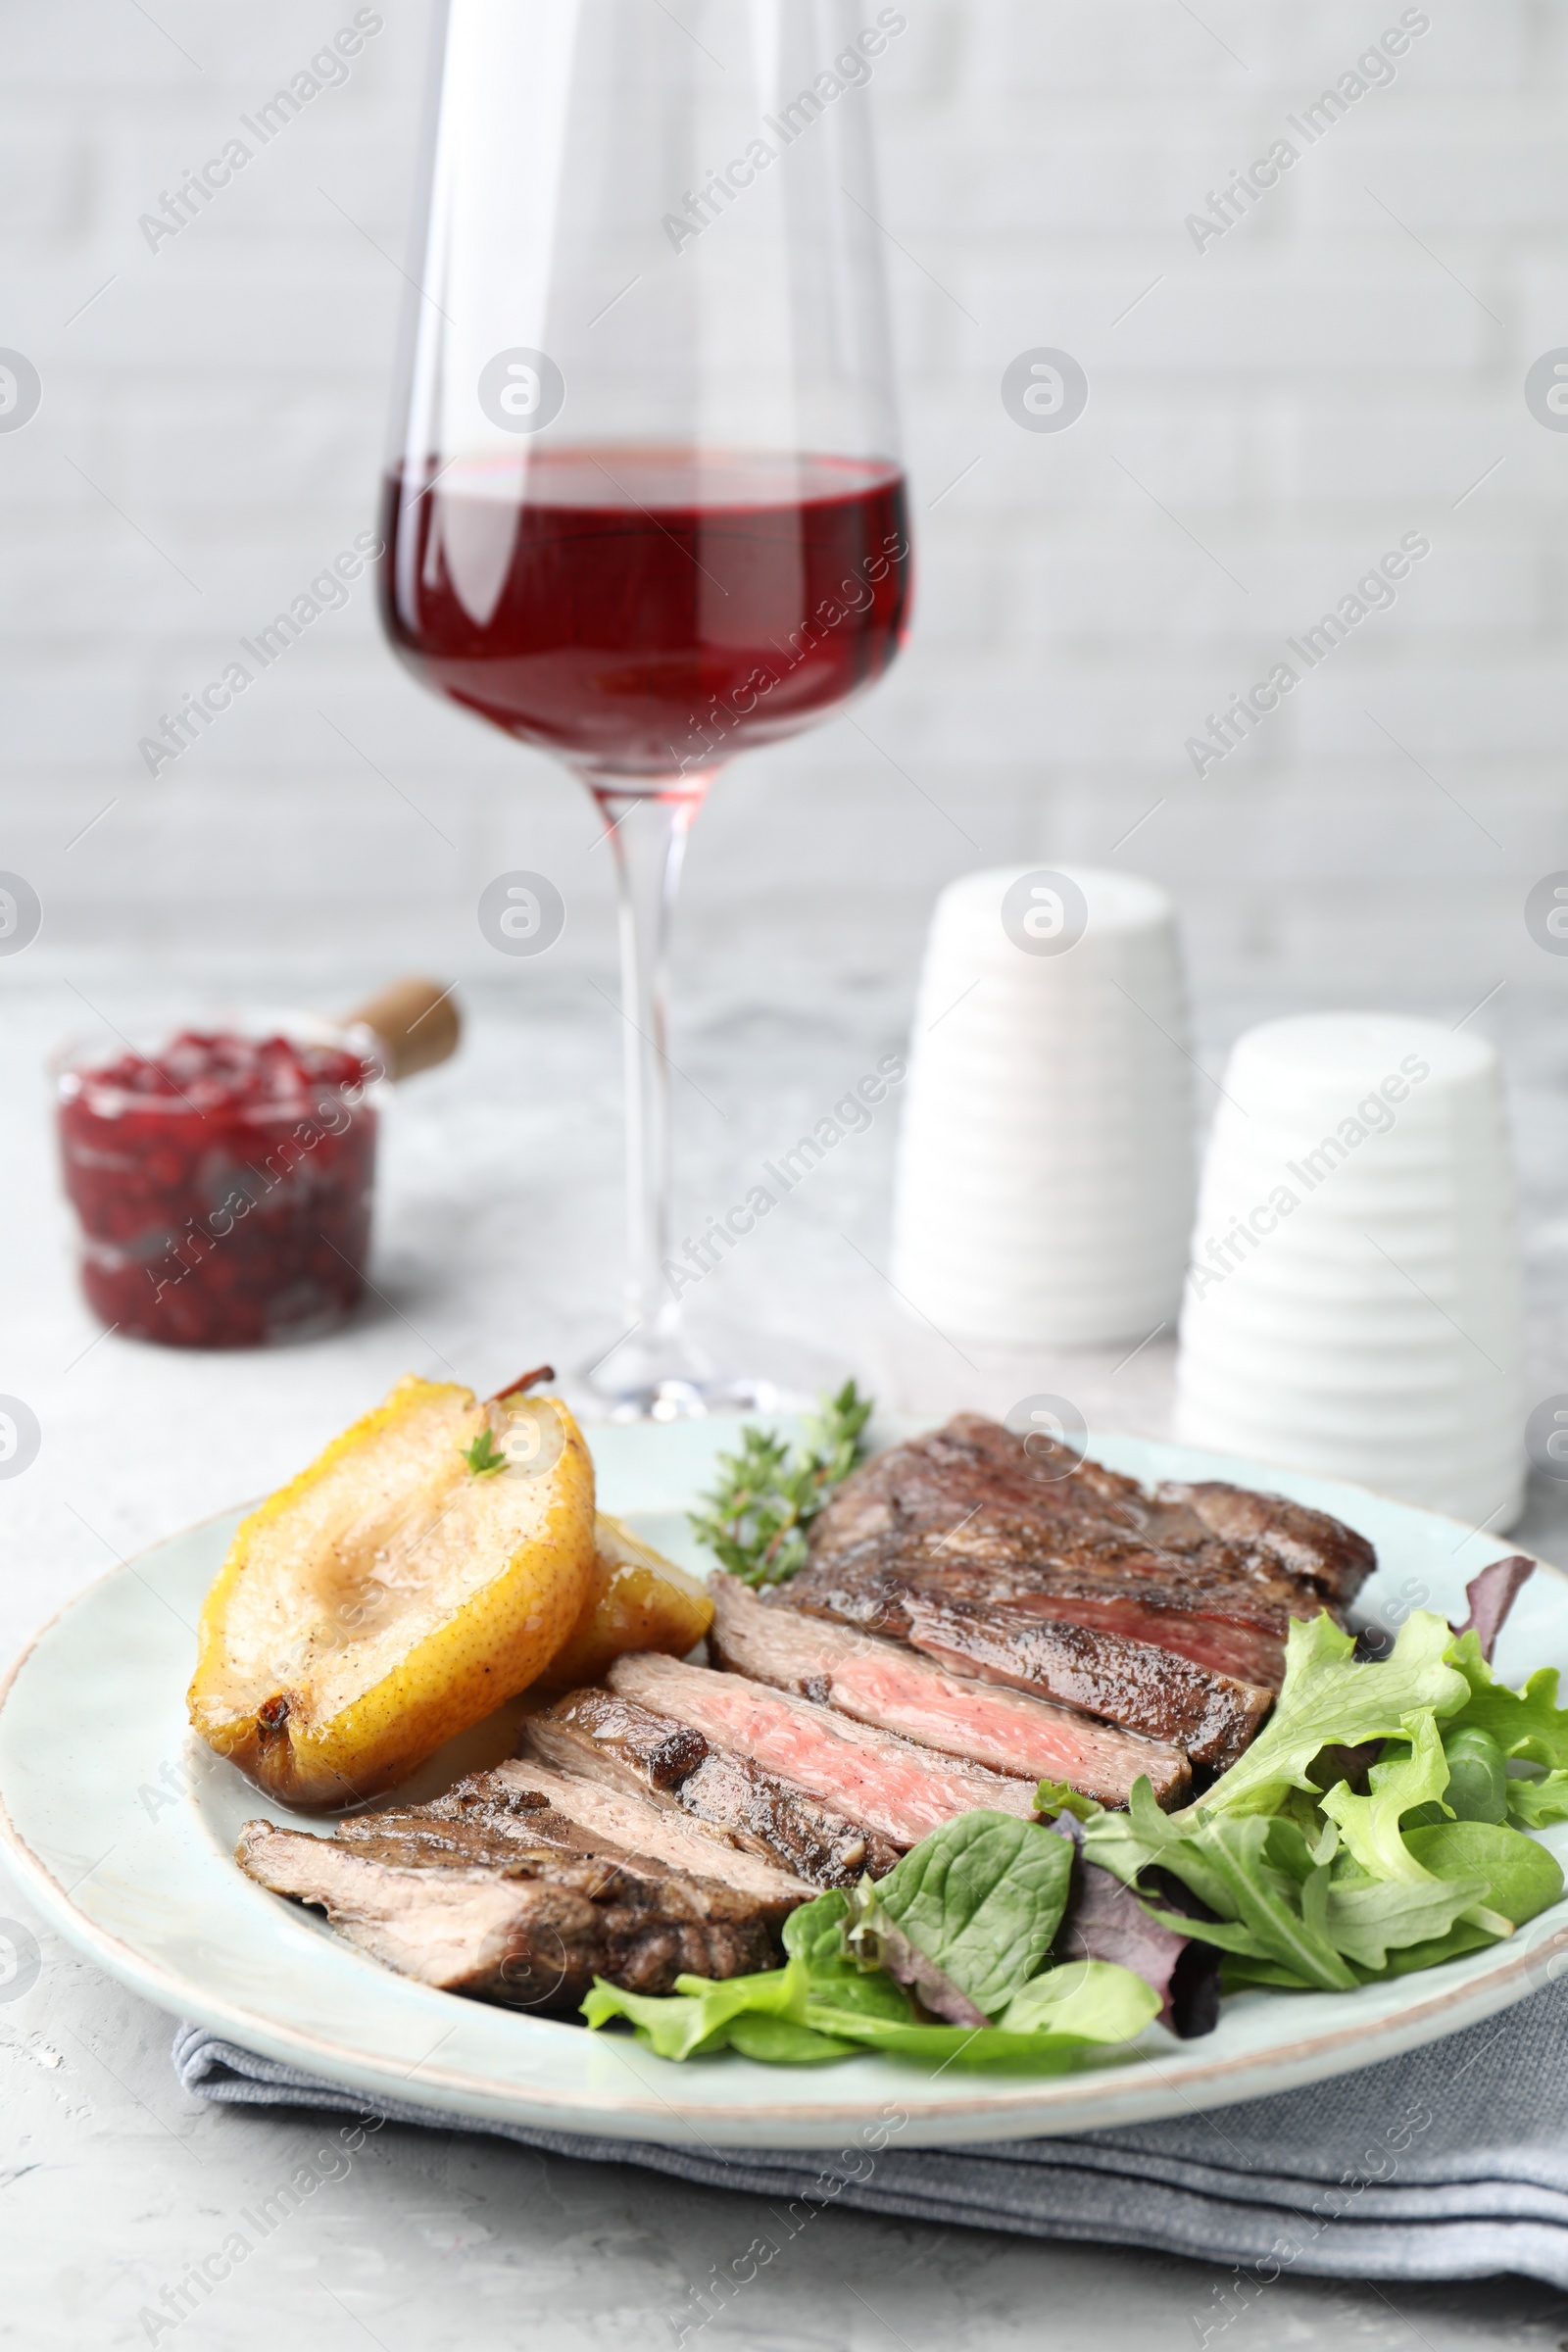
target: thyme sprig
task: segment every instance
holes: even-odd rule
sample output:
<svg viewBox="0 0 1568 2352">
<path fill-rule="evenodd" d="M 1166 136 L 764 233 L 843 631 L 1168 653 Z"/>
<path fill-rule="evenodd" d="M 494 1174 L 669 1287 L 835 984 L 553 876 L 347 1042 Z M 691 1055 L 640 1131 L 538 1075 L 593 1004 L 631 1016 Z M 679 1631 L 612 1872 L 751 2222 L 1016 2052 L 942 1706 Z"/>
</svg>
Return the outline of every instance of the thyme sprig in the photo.
<svg viewBox="0 0 1568 2352">
<path fill-rule="evenodd" d="M 865 1456 L 864 1431 L 873 1410 L 873 1400 L 860 1396 L 853 1378 L 834 1396 L 823 1396 L 819 1410 L 805 1421 L 805 1442 L 798 1448 L 775 1433 L 749 1426 L 743 1429 L 738 1450 L 718 1457 L 716 1485 L 700 1499 L 707 1507 L 689 1515 L 693 1531 L 728 1571 L 755 1588 L 786 1582 L 806 1563 L 808 1529 L 834 1490 Z"/>
<path fill-rule="evenodd" d="M 486 1422 L 468 1448 L 459 1448 L 470 1472 L 476 1477 L 494 1476 L 504 1472 L 511 1466 L 511 1458 L 504 1447 L 498 1447 L 492 1429 Z"/>
</svg>

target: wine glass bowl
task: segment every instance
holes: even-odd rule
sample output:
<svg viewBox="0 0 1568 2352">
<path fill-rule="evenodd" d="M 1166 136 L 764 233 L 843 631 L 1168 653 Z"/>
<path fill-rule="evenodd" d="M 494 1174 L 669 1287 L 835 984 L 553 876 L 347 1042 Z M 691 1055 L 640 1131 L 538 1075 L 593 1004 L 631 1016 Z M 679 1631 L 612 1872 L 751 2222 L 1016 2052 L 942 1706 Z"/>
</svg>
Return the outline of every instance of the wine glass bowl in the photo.
<svg viewBox="0 0 1568 2352">
<path fill-rule="evenodd" d="M 448 0 L 439 14 L 425 204 L 416 233 L 383 514 L 382 615 L 392 646 L 422 684 L 514 737 L 566 761 L 596 795 L 617 864 L 626 1046 L 628 1190 L 627 1333 L 590 1376 L 599 1400 L 613 1413 L 667 1415 L 766 1398 L 765 1384 L 720 1375 L 684 1331 L 669 1267 L 670 1173 L 664 971 L 669 913 L 689 826 L 721 764 L 833 715 L 884 674 L 907 629 L 912 562 L 897 432 L 865 81 L 906 21 L 896 8 L 858 27 L 846 0 L 687 0 L 680 17 L 647 0 Z"/>
<path fill-rule="evenodd" d="M 514 735 L 624 789 L 693 773 L 808 726 L 882 675 L 902 640 L 906 605 L 906 515 L 903 473 L 886 460 L 568 443 L 538 448 L 521 477 L 506 462 L 450 460 L 415 481 L 400 469 L 384 488 L 388 633 L 420 681 Z"/>
</svg>

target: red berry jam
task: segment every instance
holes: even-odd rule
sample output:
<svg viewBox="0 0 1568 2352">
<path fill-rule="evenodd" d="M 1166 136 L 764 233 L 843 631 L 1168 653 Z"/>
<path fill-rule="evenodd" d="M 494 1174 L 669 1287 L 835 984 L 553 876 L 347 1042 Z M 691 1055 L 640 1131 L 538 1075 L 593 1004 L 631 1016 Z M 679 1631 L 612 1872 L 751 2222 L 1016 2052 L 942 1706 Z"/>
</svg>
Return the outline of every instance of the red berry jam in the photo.
<svg viewBox="0 0 1568 2352">
<path fill-rule="evenodd" d="M 176 1347 L 244 1348 L 315 1336 L 339 1324 L 364 1296 L 378 1119 L 368 1091 L 376 1066 L 346 1045 L 309 1043 L 285 1036 L 185 1031 L 155 1053 L 70 1062 L 58 1078 L 59 1119 L 66 1188 L 80 1220 L 82 1288 L 93 1311 L 121 1333 Z"/>
</svg>

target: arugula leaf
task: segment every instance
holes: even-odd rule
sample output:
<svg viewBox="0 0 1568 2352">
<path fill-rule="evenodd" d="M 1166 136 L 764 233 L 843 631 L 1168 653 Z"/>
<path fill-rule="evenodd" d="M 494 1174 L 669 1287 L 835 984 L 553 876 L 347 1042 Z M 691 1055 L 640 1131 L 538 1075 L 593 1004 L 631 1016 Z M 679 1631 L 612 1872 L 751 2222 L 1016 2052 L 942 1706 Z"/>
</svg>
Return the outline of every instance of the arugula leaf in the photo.
<svg viewBox="0 0 1568 2352">
<path fill-rule="evenodd" d="M 1116 1964 L 1090 1960 L 1051 1968 L 1022 1986 L 1000 2015 L 999 2028 L 1006 2033 L 1033 2032 L 1077 2035 L 1100 2043 L 1134 2039 L 1160 2013 L 1162 1995 L 1134 1972 Z"/>
<path fill-rule="evenodd" d="M 1477 1927 L 1460 1921 L 1445 1936 L 1408 1946 L 1390 1950 L 1386 1966 L 1379 1970 L 1367 1972 L 1370 1981 L 1386 1980 L 1421 1971 L 1495 1942 L 1496 1938 Z"/>
<path fill-rule="evenodd" d="M 1328 1889 L 1325 1926 L 1335 1948 L 1363 1970 L 1384 1971 L 1394 1947 L 1409 1947 L 1446 1936 L 1471 1904 L 1489 1891 L 1485 1876 L 1449 1879 L 1440 1876 L 1416 1884 L 1395 1884 L 1364 1878 L 1331 1881 Z M 1484 1929 L 1466 1928 L 1478 1943 L 1493 1940 Z"/>
<path fill-rule="evenodd" d="M 1091 2057 L 1100 2057 L 1119 2045 L 1097 2034 L 1044 2031 L 1012 2032 L 996 2027 L 968 2029 L 944 2025 L 902 2024 L 838 2011 L 826 2002 L 810 2001 L 805 2014 L 811 2029 L 826 2035 L 852 2038 L 865 2046 L 911 2059 L 937 2061 L 941 2067 L 989 2068 L 1016 2072 L 1053 2074 L 1070 2071 Z"/>
<path fill-rule="evenodd" d="M 1307 1980 L 1276 1963 L 1245 1955 L 1233 1955 L 1227 1952 L 1221 1964 L 1221 1990 L 1226 1995 L 1252 1988 L 1301 1990 L 1316 1989 Z"/>
<path fill-rule="evenodd" d="M 1371 1798 L 1356 1798 L 1343 1783 L 1334 1793 L 1343 1805 L 1365 1809 L 1350 1816 L 1362 1854 L 1336 1857 L 1341 1826 L 1333 1818 L 1314 1842 L 1295 1818 L 1249 1815 L 1211 1820 L 1200 1809 L 1197 1828 L 1183 1829 L 1184 1816 L 1161 1816 L 1145 1781 L 1135 1792 L 1129 1816 L 1105 1816 L 1085 1830 L 1085 1851 L 1125 1879 L 1151 1864 L 1173 1875 L 1216 1916 L 1207 1922 L 1174 1914 L 1146 1899 L 1145 1910 L 1160 1925 L 1225 1951 L 1225 1981 L 1335 1990 L 1353 1986 L 1357 1969 L 1382 1969 L 1390 1946 L 1443 1936 L 1488 1887 L 1479 1871 L 1450 1886 L 1416 1863 L 1400 1841 L 1387 1874 L 1365 1866 L 1381 1856 L 1388 1827 L 1375 1807 L 1393 1808 L 1397 1841 L 1397 1811 L 1416 1792 L 1445 1785 L 1442 1748 L 1420 1762 L 1373 1768 L 1388 1776 Z M 1345 1878 L 1347 1861 L 1357 1876 Z"/>
<path fill-rule="evenodd" d="M 1141 1872 L 1186 1837 L 1190 1825 L 1183 1817 L 1167 1814 L 1159 1808 L 1147 1776 L 1140 1775 L 1133 1785 L 1126 1813 L 1100 1811 L 1084 1822 L 1082 1844 L 1086 1857 L 1109 1871 L 1127 1885 L 1134 1886 Z M 1207 1899 L 1196 1886 L 1193 1890 Z"/>
<path fill-rule="evenodd" d="M 1325 1932 L 1329 1868 L 1315 1868 L 1303 1883 L 1267 1864 L 1264 1851 L 1275 1825 L 1253 1814 L 1233 1819 L 1209 1820 L 1163 1853 L 1161 1863 L 1224 1919 L 1242 1924 L 1251 1938 L 1247 1946 L 1213 1934 L 1208 1923 L 1191 1920 L 1182 1923 L 1191 1936 L 1277 1962 L 1324 1990 L 1350 1989 L 1357 1980 Z M 1214 1900 L 1193 1882 L 1199 1878 L 1214 1890 Z"/>
<path fill-rule="evenodd" d="M 1073 1845 L 1037 1822 L 980 1809 L 946 1823 L 904 1857 L 874 1889 L 879 1905 L 920 1950 L 986 2015 L 994 2018 L 1043 1964 L 1066 1905 L 1073 1860 Z"/>
<path fill-rule="evenodd" d="M 863 1434 L 874 1408 L 872 1400 L 860 1396 L 853 1378 L 833 1396 L 823 1396 L 818 1412 L 806 1420 L 804 1448 L 796 1450 L 777 1435 L 750 1426 L 743 1428 L 737 1451 L 718 1456 L 716 1486 L 700 1499 L 709 1507 L 688 1515 L 694 1532 L 731 1573 L 755 1588 L 784 1582 L 797 1573 L 807 1558 L 807 1532 L 833 1490 L 865 1456 Z"/>
<path fill-rule="evenodd" d="M 1293 1619 L 1288 1630 L 1286 1675 L 1270 1720 L 1244 1755 L 1195 1804 L 1173 1818 L 1180 1822 L 1200 1810 L 1210 1815 L 1272 1813 L 1293 1788 L 1319 1794 L 1306 1770 L 1324 1746 L 1353 1747 L 1378 1738 L 1402 1737 L 1405 1717 L 1425 1709 L 1442 1718 L 1453 1716 L 1473 1698 L 1467 1668 L 1446 1662 L 1446 1652 L 1458 1648 L 1447 1621 L 1433 1612 L 1416 1611 L 1406 1620 L 1388 1658 L 1377 1662 L 1355 1660 L 1353 1640 L 1324 1610 L 1312 1620 Z"/>
</svg>

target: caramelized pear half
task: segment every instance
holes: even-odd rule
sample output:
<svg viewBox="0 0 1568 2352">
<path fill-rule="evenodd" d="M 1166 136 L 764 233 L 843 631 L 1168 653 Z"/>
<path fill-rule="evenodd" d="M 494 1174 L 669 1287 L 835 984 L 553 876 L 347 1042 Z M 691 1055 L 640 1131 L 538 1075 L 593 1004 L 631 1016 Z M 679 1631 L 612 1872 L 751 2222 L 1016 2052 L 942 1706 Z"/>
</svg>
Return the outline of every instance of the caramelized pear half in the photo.
<svg viewBox="0 0 1568 2352">
<path fill-rule="evenodd" d="M 600 1513 L 596 1523 L 597 1555 L 584 1607 L 564 1645 L 551 1661 L 543 1680 L 551 1690 L 580 1688 L 597 1682 L 613 1659 L 628 1651 L 658 1650 L 681 1658 L 705 1636 L 713 1617 L 713 1603 L 701 1584 L 611 1516 Z"/>
<path fill-rule="evenodd" d="M 557 1398 L 518 1396 L 485 1406 L 466 1388 L 409 1378 L 241 1525 L 201 1613 L 197 1669 L 187 1699 L 197 1734 L 280 1801 L 300 1807 L 347 1806 L 396 1784 L 435 1749 L 537 1679 L 581 1619 L 595 1569 L 594 1470 L 572 1415 Z"/>
</svg>

